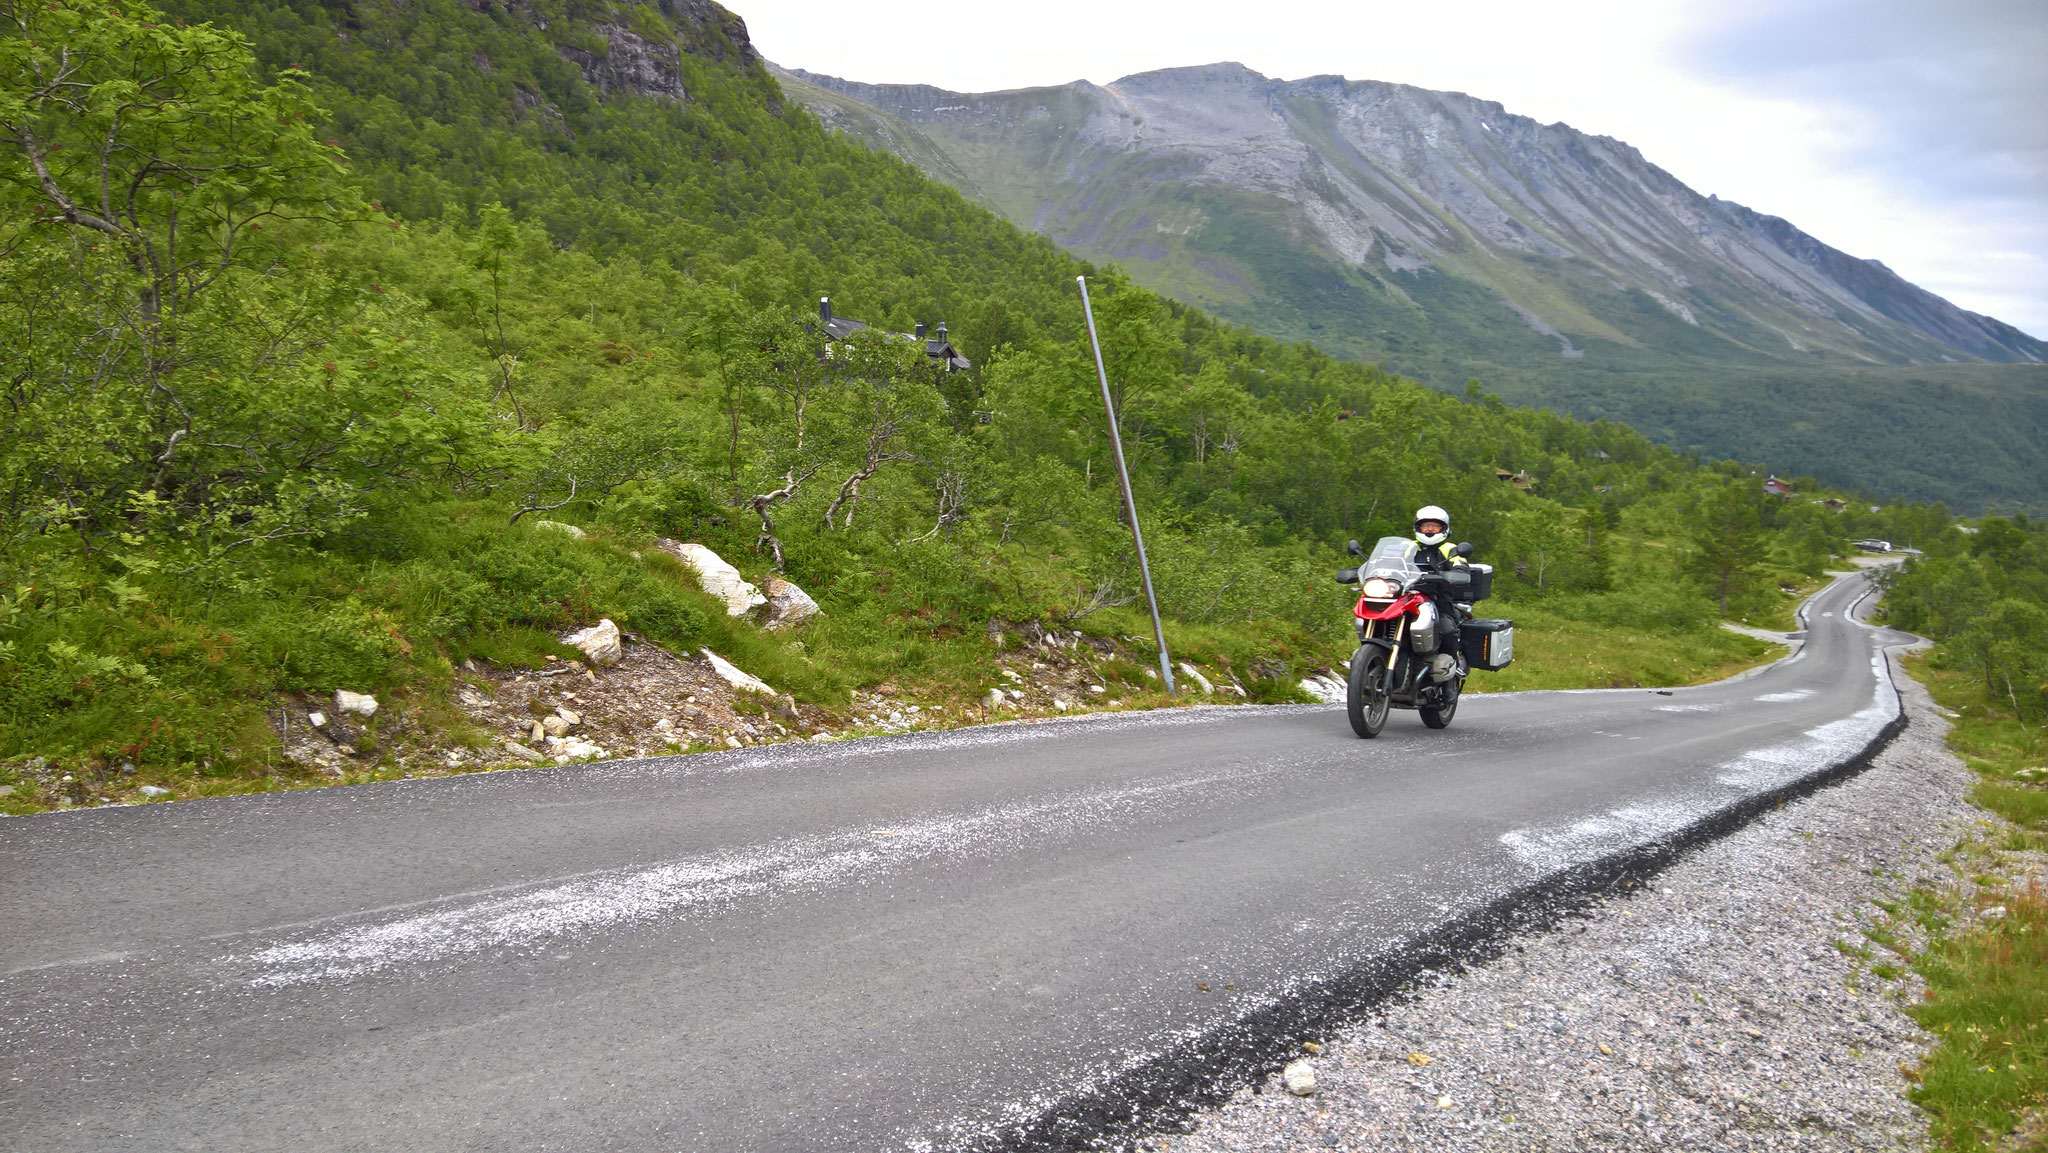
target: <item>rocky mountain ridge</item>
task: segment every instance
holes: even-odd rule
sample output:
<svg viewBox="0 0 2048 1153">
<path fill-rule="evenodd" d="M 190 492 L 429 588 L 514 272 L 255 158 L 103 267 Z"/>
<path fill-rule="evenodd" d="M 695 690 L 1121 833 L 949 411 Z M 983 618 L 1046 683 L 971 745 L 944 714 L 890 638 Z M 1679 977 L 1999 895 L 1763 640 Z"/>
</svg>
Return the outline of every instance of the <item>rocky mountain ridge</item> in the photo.
<svg viewBox="0 0 2048 1153">
<path fill-rule="evenodd" d="M 848 135 L 897 153 L 969 195 L 1084 255 L 1118 261 L 1151 285 L 1271 331 L 1276 314 L 1301 317 L 1293 332 L 1354 354 L 1402 360 L 1402 330 L 1447 309 L 1432 275 L 1484 290 L 1482 300 L 1453 291 L 1465 308 L 1511 315 L 1573 360 L 1600 345 L 1749 360 L 1836 357 L 1869 364 L 1959 361 L 2048 363 L 2048 344 L 1909 284 L 1881 264 L 1843 254 L 1779 218 L 1693 191 L 1624 142 L 1538 122 L 1472 96 L 1333 76 L 1277 81 L 1233 63 L 1142 73 L 1113 82 L 966 95 L 926 86 L 863 84 L 796 70 L 779 73 L 787 92 Z M 1350 318 L 1381 334 L 1325 330 Z"/>
</svg>

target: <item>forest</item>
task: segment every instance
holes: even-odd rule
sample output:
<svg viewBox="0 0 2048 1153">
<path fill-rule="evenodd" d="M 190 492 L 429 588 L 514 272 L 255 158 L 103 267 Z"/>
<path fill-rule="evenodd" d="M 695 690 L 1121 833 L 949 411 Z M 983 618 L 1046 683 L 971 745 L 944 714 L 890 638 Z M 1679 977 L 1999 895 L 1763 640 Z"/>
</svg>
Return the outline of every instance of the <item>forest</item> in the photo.
<svg viewBox="0 0 2048 1153">
<path fill-rule="evenodd" d="M 1140 634 L 1136 560 L 1121 513 L 1075 279 L 1087 276 L 1171 646 L 1239 675 L 1262 700 L 1298 699 L 1297 678 L 1348 653 L 1343 542 L 1408 532 L 1413 508 L 1436 502 L 1501 575 L 1494 613 L 1525 621 L 1532 656 L 1517 686 L 1668 682 L 1756 658 L 1762 646 L 1718 628 L 1723 617 L 1789 628 L 1789 606 L 1863 536 L 1959 548 L 1948 509 L 1824 491 L 1804 477 L 1780 500 L 1747 465 L 1674 452 L 1623 426 L 1506 405 L 1476 380 L 1457 396 L 1227 324 L 1068 257 L 892 159 L 839 139 L 781 96 L 749 48 L 700 6 L 178 3 L 13 2 L 0 37 L 0 780 L 10 812 L 53 803 L 28 782 L 77 774 L 84 803 L 146 779 L 226 792 L 308 783 L 282 756 L 266 711 L 286 696 L 360 688 L 429 719 L 475 661 L 513 668 L 564 656 L 560 635 L 604 617 L 680 654 L 710 643 L 804 700 L 834 707 L 882 680 L 957 693 L 1007 626 Z M 652 541 L 708 544 L 754 580 L 776 572 L 814 595 L 825 613 L 797 639 L 731 621 Z M 673 72 L 674 93 L 641 94 L 593 84 L 628 47 Z M 946 373 L 900 333 L 943 321 L 972 368 Z M 836 341 L 817 323 L 820 297 L 873 328 Z M 1588 636 L 1631 655 L 1621 666 L 1596 662 Z"/>
</svg>

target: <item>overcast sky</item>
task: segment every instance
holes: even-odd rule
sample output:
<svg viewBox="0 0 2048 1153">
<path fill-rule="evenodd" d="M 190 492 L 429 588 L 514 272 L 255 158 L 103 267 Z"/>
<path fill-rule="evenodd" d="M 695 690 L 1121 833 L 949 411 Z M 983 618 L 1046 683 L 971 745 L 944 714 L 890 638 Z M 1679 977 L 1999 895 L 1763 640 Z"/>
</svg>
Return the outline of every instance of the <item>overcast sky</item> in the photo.
<svg viewBox="0 0 2048 1153">
<path fill-rule="evenodd" d="M 2048 340 L 2048 0 L 1472 0 L 1432 4 L 1310 0 L 1215 1 L 1045 0 L 997 5 L 919 0 L 724 0 L 747 20 L 757 48 L 778 64 L 865 81 L 930 84 L 959 91 L 986 91 L 1088 80 L 1103 83 L 1140 71 L 1233 60 L 1278 79 L 1329 73 L 1459 91 L 1503 103 L 1509 111 L 1625 140 L 1694 188 L 1772 214 L 1857 257 L 1875 257 L 1922 287 Z"/>
</svg>

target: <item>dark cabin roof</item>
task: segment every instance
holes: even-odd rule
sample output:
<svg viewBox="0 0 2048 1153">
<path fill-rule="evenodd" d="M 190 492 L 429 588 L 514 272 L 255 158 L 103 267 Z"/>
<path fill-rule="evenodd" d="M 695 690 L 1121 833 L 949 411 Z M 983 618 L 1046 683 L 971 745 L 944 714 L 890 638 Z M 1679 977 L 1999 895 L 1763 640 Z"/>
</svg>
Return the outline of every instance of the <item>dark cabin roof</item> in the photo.
<svg viewBox="0 0 2048 1153">
<path fill-rule="evenodd" d="M 918 334 L 900 333 L 891 334 L 907 341 L 923 340 L 927 357 L 942 363 L 947 371 L 963 371 L 973 366 L 945 337 L 925 338 L 923 334 L 924 325 L 920 324 Z M 829 339 L 845 340 L 854 333 L 872 327 L 866 322 L 834 314 L 831 309 L 830 298 L 819 300 L 819 321 Z M 943 321 L 938 332 L 944 333 Z"/>
</svg>

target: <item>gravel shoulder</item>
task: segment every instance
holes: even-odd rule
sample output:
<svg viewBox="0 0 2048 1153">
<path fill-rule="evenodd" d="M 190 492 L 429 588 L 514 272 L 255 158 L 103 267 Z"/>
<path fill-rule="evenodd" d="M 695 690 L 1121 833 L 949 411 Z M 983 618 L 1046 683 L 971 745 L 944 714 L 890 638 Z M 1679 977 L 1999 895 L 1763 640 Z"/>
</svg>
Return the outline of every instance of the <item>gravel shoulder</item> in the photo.
<svg viewBox="0 0 2048 1153">
<path fill-rule="evenodd" d="M 1925 1148 L 1926 1120 L 1907 1100 L 1901 1067 L 1918 1061 L 1928 1040 L 1901 1009 L 1921 992 L 1909 969 L 1888 980 L 1872 972 L 1861 929 L 1887 917 L 1874 901 L 1901 897 L 1916 884 L 1951 884 L 1954 872 L 1939 859 L 1983 816 L 1964 800 L 1970 775 L 1943 743 L 1948 725 L 1923 688 L 1893 663 L 1910 724 L 1861 774 L 1779 809 L 1724 839 L 1702 846 L 1635 893 L 1604 900 L 1549 933 L 1521 942 L 1498 959 L 1415 989 L 1368 1022 L 1321 1039 L 1321 1053 L 1305 1057 L 1317 1083 L 1312 1097 L 1288 1093 L 1277 1075 L 1192 1119 L 1192 1132 L 1154 1136 L 1143 1147 L 1193 1153 L 1318 1149 L 1581 1150 L 1630 1148 L 1880 1150 Z"/>
</svg>

